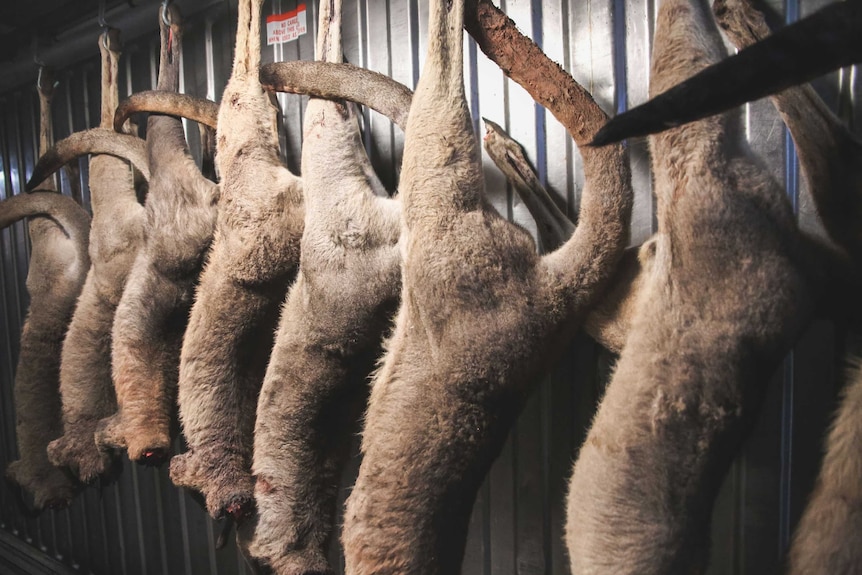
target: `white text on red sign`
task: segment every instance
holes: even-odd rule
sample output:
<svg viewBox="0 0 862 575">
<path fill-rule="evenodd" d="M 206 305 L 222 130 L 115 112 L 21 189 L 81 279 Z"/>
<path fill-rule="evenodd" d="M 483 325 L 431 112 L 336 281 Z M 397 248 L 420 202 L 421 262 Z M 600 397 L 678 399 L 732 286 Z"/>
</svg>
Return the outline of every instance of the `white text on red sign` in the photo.
<svg viewBox="0 0 862 575">
<path fill-rule="evenodd" d="M 281 14 L 267 16 L 266 23 L 267 45 L 271 45 L 281 43 L 288 42 L 296 39 L 307 32 L 307 13 L 305 4 L 299 4 L 295 10 Z"/>
</svg>

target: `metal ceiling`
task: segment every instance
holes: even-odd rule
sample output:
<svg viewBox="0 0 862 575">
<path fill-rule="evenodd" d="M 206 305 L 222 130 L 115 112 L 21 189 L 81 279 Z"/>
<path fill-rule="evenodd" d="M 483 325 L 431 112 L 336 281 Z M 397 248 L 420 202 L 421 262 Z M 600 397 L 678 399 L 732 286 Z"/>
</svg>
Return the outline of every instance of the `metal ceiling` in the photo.
<svg viewBox="0 0 862 575">
<path fill-rule="evenodd" d="M 96 39 L 103 29 L 100 20 L 121 31 L 121 41 L 129 42 L 158 30 L 152 14 L 161 0 L 19 0 L 0 2 L 0 95 L 35 79 L 39 62 L 56 69 L 61 69 L 98 54 Z M 184 16 L 189 17 L 216 4 L 235 5 L 231 0 L 174 0 Z"/>
</svg>

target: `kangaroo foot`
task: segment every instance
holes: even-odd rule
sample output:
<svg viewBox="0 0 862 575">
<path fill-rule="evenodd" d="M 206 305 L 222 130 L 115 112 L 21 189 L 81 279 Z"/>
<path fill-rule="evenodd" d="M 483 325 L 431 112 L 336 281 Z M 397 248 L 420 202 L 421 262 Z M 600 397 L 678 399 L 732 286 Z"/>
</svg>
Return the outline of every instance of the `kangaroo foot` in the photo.
<svg viewBox="0 0 862 575">
<path fill-rule="evenodd" d="M 77 425 L 70 429 L 61 437 L 49 443 L 47 451 L 49 460 L 53 465 L 60 467 L 67 467 L 84 483 L 89 483 L 99 476 L 107 473 L 111 470 L 114 458 L 110 453 L 100 450 L 94 440 L 97 422 L 89 421 Z"/>
<path fill-rule="evenodd" d="M 205 461 L 200 454 L 191 451 L 172 458 L 170 466 L 170 476 L 175 485 L 200 491 L 205 496 L 207 512 L 215 519 L 220 519 L 229 514 L 239 524 L 254 513 L 253 481 L 249 472 L 242 470 L 236 461 L 219 461 L 216 465 Z"/>
</svg>

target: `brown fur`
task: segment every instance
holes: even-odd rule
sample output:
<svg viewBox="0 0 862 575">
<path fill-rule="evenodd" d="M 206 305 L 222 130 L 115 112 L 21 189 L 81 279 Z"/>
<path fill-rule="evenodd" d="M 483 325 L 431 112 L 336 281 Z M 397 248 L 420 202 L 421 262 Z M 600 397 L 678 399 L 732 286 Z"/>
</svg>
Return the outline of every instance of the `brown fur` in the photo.
<svg viewBox="0 0 862 575">
<path fill-rule="evenodd" d="M 859 273 L 859 257 L 862 238 L 858 236 L 856 223 L 862 215 L 862 182 L 859 168 L 862 151 L 859 141 L 822 102 L 811 87 L 806 85 L 778 92 L 772 99 L 795 141 L 800 162 L 821 219 L 829 236 L 849 253 L 844 253 L 822 243 L 816 238 L 805 238 L 810 250 L 817 255 L 823 265 L 820 273 L 829 283 L 818 303 L 818 313 L 859 324 L 860 316 L 857 294 L 862 284 Z M 631 251 L 626 254 L 614 280 L 611 291 L 588 317 L 585 323 L 586 331 L 609 349 L 619 353 L 632 321 L 636 296 L 643 288 L 643 279 L 655 248 L 644 245 L 637 258 Z M 760 13 L 744 0 L 717 0 L 714 4 L 717 22 L 740 50 L 767 37 L 769 30 Z M 727 79 L 717 76 L 711 81 L 727 83 Z"/>
<path fill-rule="evenodd" d="M 146 204 L 145 246 L 139 252 L 131 270 L 121 299 L 116 311 L 112 335 L 112 366 L 119 411 L 101 423 L 95 439 L 102 449 L 114 448 L 127 449 L 130 460 L 159 463 L 169 454 L 181 344 L 196 281 L 202 267 L 204 256 L 212 240 L 216 216 L 217 186 L 202 176 L 189 153 L 181 121 L 176 117 L 152 115 L 148 119 L 147 146 L 151 176 Z M 182 36 L 179 12 L 172 4 L 168 9 L 169 27 L 159 15 L 162 43 L 158 89 L 174 91 L 178 89 Z"/>
<path fill-rule="evenodd" d="M 650 249 L 655 250 L 635 302 L 631 326 L 613 377 L 576 464 L 569 490 L 567 540 L 573 574 L 703 573 L 705 567 L 711 506 L 721 479 L 758 408 L 769 375 L 810 318 L 816 293 L 810 257 L 782 190 L 759 165 L 738 148 L 726 117 L 713 117 L 651 138 L 659 230 Z M 723 56 L 722 44 L 704 1 L 664 0 L 659 11 L 653 55 L 651 92 L 658 93 Z"/>
<path fill-rule="evenodd" d="M 272 62 L 262 67 L 259 76 L 264 88 L 272 92 L 284 92 L 310 95 L 319 98 L 344 101 L 349 109 L 346 113 L 354 115 L 353 102 L 358 102 L 385 115 L 398 126 L 405 130 L 413 93 L 405 86 L 381 74 L 339 62 L 311 61 Z M 373 194 L 382 198 L 388 198 L 389 194 L 377 176 L 363 149 L 356 148 L 354 163 L 362 169 L 366 182 L 371 185 Z"/>
<path fill-rule="evenodd" d="M 374 109 L 389 118 L 403 130 L 406 126 L 412 95 L 410 89 L 379 73 L 340 62 L 306 61 L 269 63 L 261 67 L 259 76 L 262 84 L 267 90 L 311 95 L 316 97 L 366 103 Z"/>
<path fill-rule="evenodd" d="M 291 61 L 271 63 L 261 66 L 259 76 L 262 85 L 267 91 L 302 94 L 328 99 L 362 103 L 388 117 L 399 127 L 405 129 L 412 96 L 410 89 L 382 74 L 348 64 L 317 61 Z M 160 113 L 183 117 L 213 128 L 217 126 L 218 104 L 207 100 L 186 95 L 155 90 L 140 92 L 132 95 L 121 103 L 117 110 L 114 121 L 115 129 L 119 131 L 132 114 L 140 112 Z"/>
<path fill-rule="evenodd" d="M 258 404 L 253 469 L 257 480 L 255 492 L 259 517 L 249 551 L 283 575 L 331 572 L 326 557 L 332 526 L 339 478 L 366 394 L 365 379 L 373 364 L 383 332 L 396 305 L 400 286 L 400 257 L 398 243 L 401 230 L 399 202 L 375 196 L 367 174 L 372 171 L 361 141 L 356 117 L 343 101 L 311 99 L 305 113 L 302 158 L 303 185 L 306 211 L 299 272 L 282 311 L 279 329 Z M 341 61 L 341 1 L 321 2 L 317 59 Z"/>
<path fill-rule="evenodd" d="M 560 209 L 544 187 L 524 154 L 523 148 L 503 130 L 501 126 L 485 118 L 486 134 L 483 141 L 484 147 L 490 157 L 512 184 L 521 199 L 537 220 L 537 231 L 543 252 L 552 252 L 567 240 L 575 230 L 575 226 L 571 221 Z"/>
<path fill-rule="evenodd" d="M 485 118 L 487 132 L 484 141 L 484 146 L 489 155 L 511 183 L 536 221 L 539 238 L 545 252 L 552 251 L 567 240 L 574 233 L 575 226 L 567 216 L 562 212 L 541 183 L 536 173 L 524 155 L 523 148 L 498 125 Z M 584 320 L 584 330 L 599 343 L 618 354 L 625 342 L 634 309 L 634 302 L 648 273 L 646 268 L 654 251 L 654 245 L 643 249 L 631 248 L 625 251 L 618 267 L 612 277 L 610 286 Z"/>
<path fill-rule="evenodd" d="M 31 252 L 27 282 L 30 304 L 20 340 L 21 347 L 13 392 L 15 405 L 17 444 L 20 459 L 9 463 L 5 475 L 32 494 L 35 508 L 67 506 L 76 491 L 76 483 L 66 472 L 52 465 L 47 458 L 47 444 L 62 434 L 59 377 L 61 345 L 88 269 L 87 238 L 90 218 L 83 209 L 68 198 L 44 192 L 56 192 L 55 178 L 42 182 L 39 193 L 29 196 L 12 198 L 0 204 L 0 227 L 5 227 L 21 217 L 30 217 L 29 228 Z M 40 68 L 37 86 L 40 103 L 40 152 L 45 152 L 53 143 L 53 129 L 50 110 L 54 87 L 50 72 L 45 68 Z"/>
<path fill-rule="evenodd" d="M 122 131 L 124 124 L 132 114 L 143 112 L 174 115 L 184 117 L 214 129 L 217 127 L 218 109 L 218 104 L 209 100 L 178 93 L 174 91 L 164 91 L 160 88 L 154 91 L 144 91 L 133 94 L 119 104 L 114 119 L 114 129 L 118 132 Z"/>
<path fill-rule="evenodd" d="M 627 249 L 624 254 L 608 288 L 594 308 L 590 310 L 584 321 L 584 331 L 597 342 L 612 352 L 619 354 L 624 346 L 637 308 L 636 304 L 638 295 L 644 288 L 650 273 L 650 268 L 655 252 L 656 239 L 652 238 L 640 246 Z"/>
<path fill-rule="evenodd" d="M 489 0 L 468 0 L 464 26 L 477 42 L 482 51 L 510 77 L 526 89 L 535 100 L 547 108 L 567 129 L 574 139 L 584 159 L 585 166 L 601 166 L 601 170 L 591 170 L 593 185 L 611 190 L 615 181 L 628 181 L 622 171 L 628 168 L 621 149 L 606 149 L 605 153 L 596 154 L 597 150 L 587 145 L 607 119 L 586 90 L 575 82 L 559 65 L 547 58 L 533 42 L 521 35 L 514 23 Z M 648 267 L 651 248 L 640 249 L 634 248 L 626 250 L 612 277 L 611 283 L 584 319 L 584 329 L 600 343 L 617 352 L 622 348 L 627 332 L 631 311 L 641 278 L 640 271 Z M 521 178 L 516 174 L 509 174 L 510 177 Z"/>
<path fill-rule="evenodd" d="M 250 472 L 256 403 L 273 339 L 277 311 L 299 261 L 299 245 L 303 227 L 302 189 L 300 180 L 281 165 L 275 125 L 276 111 L 257 80 L 260 55 L 259 27 L 262 0 L 241 0 L 233 73 L 224 92 L 218 119 L 216 160 L 222 180 L 215 237 L 199 284 L 182 348 L 178 396 L 181 420 L 189 451 L 171 460 L 171 477 L 175 484 L 203 492 L 210 515 L 220 517 L 227 511 L 239 518 L 251 512 L 254 482 Z"/>
<path fill-rule="evenodd" d="M 69 474 L 49 462 L 46 450 L 49 442 L 60 436 L 62 432 L 59 387 L 60 356 L 63 339 L 90 264 L 87 249 L 89 218 L 86 212 L 71 199 L 51 191 L 40 191 L 25 195 L 14 196 L 0 203 L 0 229 L 24 217 L 31 217 L 30 226 L 31 253 L 27 282 L 30 305 L 21 336 L 14 388 L 17 441 L 19 459 L 10 463 L 6 471 L 6 476 L 32 494 L 35 508 L 67 506 L 77 490 L 76 483 Z"/>
<path fill-rule="evenodd" d="M 479 485 L 526 396 L 574 318 L 579 317 L 608 278 L 625 245 L 631 194 L 625 171 L 615 163 L 601 166 L 585 159 L 588 185 L 584 195 L 579 226 L 569 243 L 541 259 L 528 233 L 498 216 L 484 198 L 479 152 L 464 97 L 462 59 L 463 2 L 456 0 L 447 8 L 442 1 L 431 2 L 428 55 L 408 119 L 401 184 L 404 252 L 402 302 L 385 357 L 373 383 L 363 438 L 364 457 L 356 484 L 347 503 L 343 539 L 348 573 L 456 573 L 460 567 L 468 516 Z"/>
<path fill-rule="evenodd" d="M 830 238 L 849 252 L 858 268 L 862 262 L 862 233 L 858 224 L 862 219 L 862 143 L 826 106 L 811 86 L 806 84 L 778 92 L 770 98 L 790 131 L 796 145 L 797 154 L 819 215 Z M 736 46 L 742 49 L 768 37 L 769 29 L 760 13 L 747 0 L 716 0 L 714 7 L 717 22 Z"/>
<path fill-rule="evenodd" d="M 862 572 L 862 551 L 858 539 L 862 526 L 862 412 L 862 372 L 857 365 L 851 372 L 838 412 L 826 441 L 826 453 L 814 491 L 796 529 L 790 550 L 787 572 L 794 575 L 849 575 Z M 862 237 L 857 233 L 862 216 L 862 172 L 860 166 L 862 147 L 859 142 L 821 100 L 809 84 L 788 89 L 772 96 L 772 100 L 790 130 L 796 144 L 798 156 L 822 220 L 831 238 L 847 249 L 857 266 L 862 258 Z M 746 0 L 717 0 L 714 6 L 717 22 L 740 50 L 767 37 L 769 30 L 762 15 Z M 858 299 L 858 288 L 853 293 Z"/>
<path fill-rule="evenodd" d="M 793 136 L 797 155 L 822 222 L 830 238 L 847 251 L 857 269 L 862 263 L 862 236 L 858 224 L 862 219 L 862 143 L 826 106 L 811 86 L 806 84 L 778 92 L 770 98 Z M 737 48 L 742 49 L 769 37 L 769 28 L 761 15 L 747 0 L 717 0 L 714 6 L 717 22 Z"/>
<path fill-rule="evenodd" d="M 386 310 L 397 298 L 399 260 L 395 243 L 401 229 L 396 209 L 370 197 L 376 182 L 358 137 L 353 116 L 341 104 L 313 101 L 306 117 L 303 175 L 306 198 L 306 224 L 299 275 L 290 292 L 259 402 L 255 442 L 256 499 L 260 516 L 250 552 L 273 565 L 279 574 L 328 570 L 325 553 L 331 528 L 335 490 L 359 398 L 365 395 L 363 381 L 382 329 Z M 263 68 L 260 75 L 269 89 L 354 98 L 376 110 L 392 115 L 393 121 L 406 122 L 413 93 L 385 76 L 342 65 L 314 66 L 315 75 L 305 72 L 308 61 L 271 64 Z M 568 238 L 574 228 L 543 189 L 522 189 L 521 194 L 542 229 L 560 229 L 557 245 Z M 530 170 L 520 146 L 500 131 L 485 142 L 499 145 L 500 154 L 491 153 L 492 158 L 505 173 L 513 160 Z M 318 38 L 327 39 L 332 59 L 340 59 L 340 45 L 322 31 Z M 329 19 L 328 6 L 322 5 L 321 26 L 336 26 L 336 18 Z M 356 290 L 345 292 L 345 286 L 355 286 Z"/>
<path fill-rule="evenodd" d="M 118 134 L 108 127 L 103 126 L 74 133 L 68 137 L 58 142 L 42 155 L 34 168 L 33 174 L 27 184 L 27 190 L 33 189 L 61 167 L 79 157 L 90 154 L 111 156 L 130 161 L 147 181 L 150 176 L 147 161 L 146 145 L 144 141 L 137 137 L 129 134 Z"/>
<path fill-rule="evenodd" d="M 110 336 L 114 313 L 136 254 L 143 242 L 144 210 L 137 200 L 129 166 L 123 160 L 105 155 L 92 157 L 90 164 L 90 184 L 93 212 L 93 219 L 90 231 L 89 250 L 92 265 L 89 271 L 63 346 L 60 375 L 60 387 L 63 404 L 63 436 L 49 444 L 48 454 L 52 464 L 68 466 L 84 483 L 109 470 L 112 458 L 110 454 L 98 449 L 94 440 L 94 432 L 99 421 L 117 410 L 110 369 Z M 115 48 L 118 39 L 112 38 L 104 43 L 100 37 L 99 45 L 102 56 L 102 128 L 110 128 L 117 101 L 117 68 L 119 53 Z"/>
</svg>

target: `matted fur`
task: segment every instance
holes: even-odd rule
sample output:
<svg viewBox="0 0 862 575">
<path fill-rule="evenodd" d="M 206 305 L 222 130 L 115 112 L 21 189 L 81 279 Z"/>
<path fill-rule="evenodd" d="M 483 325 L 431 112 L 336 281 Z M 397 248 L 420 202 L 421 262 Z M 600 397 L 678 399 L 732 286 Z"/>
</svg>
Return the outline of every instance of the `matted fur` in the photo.
<svg viewBox="0 0 862 575">
<path fill-rule="evenodd" d="M 219 110 L 216 160 L 222 180 L 215 236 L 196 294 L 182 348 L 179 377 L 179 412 L 189 451 L 171 459 L 170 475 L 175 484 L 203 492 L 210 515 L 217 518 L 228 512 L 238 519 L 252 512 L 254 483 L 250 472 L 256 403 L 272 344 L 279 305 L 283 301 L 298 264 L 304 216 L 301 181 L 281 164 L 275 123 L 276 111 L 257 79 L 260 56 L 259 26 L 262 0 L 240 0 L 238 11 L 238 24 L 233 73 L 225 89 Z"/>
<path fill-rule="evenodd" d="M 95 442 L 103 449 L 127 449 L 130 460 L 159 463 L 169 454 L 182 340 L 193 298 L 195 285 L 212 238 L 216 220 L 217 185 L 202 176 L 189 152 L 181 121 L 172 116 L 150 115 L 147 128 L 147 148 L 151 175 L 146 203 L 145 245 L 138 253 L 116 312 L 112 332 L 112 370 L 119 411 L 100 423 Z M 173 4 L 167 7 L 168 26 L 160 14 L 161 50 L 158 90 L 177 91 L 182 41 L 179 10 Z"/>
<path fill-rule="evenodd" d="M 702 120 L 651 138 L 659 230 L 648 248 L 652 250 L 619 362 L 574 469 L 568 501 L 567 540 L 573 574 L 617 574 L 702 573 L 705 569 L 712 502 L 720 482 L 758 409 L 769 376 L 812 315 L 818 283 L 811 274 L 814 266 L 783 191 L 760 164 L 749 157 L 730 127 L 727 116 Z M 705 0 L 663 0 L 657 17 L 650 92 L 658 93 L 725 55 Z"/>
<path fill-rule="evenodd" d="M 114 312 L 120 300 L 130 269 L 144 238 L 144 210 L 137 200 L 131 171 L 127 163 L 113 156 L 101 155 L 90 159 L 89 183 L 92 201 L 93 218 L 90 230 L 89 252 L 92 263 L 63 345 L 60 375 L 60 387 L 63 405 L 63 436 L 50 443 L 48 450 L 49 459 L 56 465 L 68 466 L 82 481 L 88 482 L 109 470 L 113 455 L 98 448 L 93 438 L 98 422 L 116 411 L 116 401 L 111 376 L 111 356 L 110 343 Z M 102 94 L 101 127 L 110 129 L 118 99 L 118 42 L 116 37 L 104 40 L 100 36 L 99 45 L 102 57 Z"/>
<path fill-rule="evenodd" d="M 299 271 L 282 312 L 279 329 L 258 404 L 254 448 L 255 495 L 259 517 L 249 549 L 252 555 L 266 562 L 280 575 L 332 572 L 326 558 L 333 525 L 338 483 L 367 393 L 366 379 L 376 357 L 385 327 L 396 307 L 400 288 L 400 257 L 398 242 L 401 230 L 399 201 L 374 196 L 373 172 L 363 147 L 354 110 L 344 102 L 311 98 L 305 111 L 302 158 L 305 222 Z M 334 62 L 341 61 L 341 1 L 321 2 L 316 58 Z"/>
<path fill-rule="evenodd" d="M 89 215 L 71 199 L 52 191 L 39 191 L 24 195 L 14 196 L 0 203 L 0 229 L 24 217 L 31 217 L 29 228 L 31 253 L 26 284 L 31 301 L 21 334 L 20 348 L 13 392 L 15 405 L 17 442 L 19 458 L 7 466 L 6 476 L 32 494 L 35 509 L 66 506 L 77 491 L 77 484 L 68 473 L 50 463 L 46 451 L 48 443 L 61 435 L 61 404 L 59 390 L 60 357 L 63 340 L 90 263 L 87 251 L 89 224 Z"/>
<path fill-rule="evenodd" d="M 364 457 L 357 482 L 347 502 L 343 538 L 347 571 L 355 575 L 374 573 L 457 573 L 460 567 L 469 514 L 477 490 L 526 397 L 574 319 L 581 315 L 607 280 L 626 243 L 631 194 L 626 171 L 615 163 L 603 165 L 585 161 L 588 184 L 583 196 L 580 223 L 572 238 L 560 249 L 540 259 L 528 233 L 498 216 L 485 200 L 479 150 L 464 96 L 462 58 L 463 1 L 444 2 L 431 1 L 428 56 L 408 118 L 401 183 L 404 254 L 401 305 L 383 362 L 374 379 L 362 442 Z"/>
</svg>

